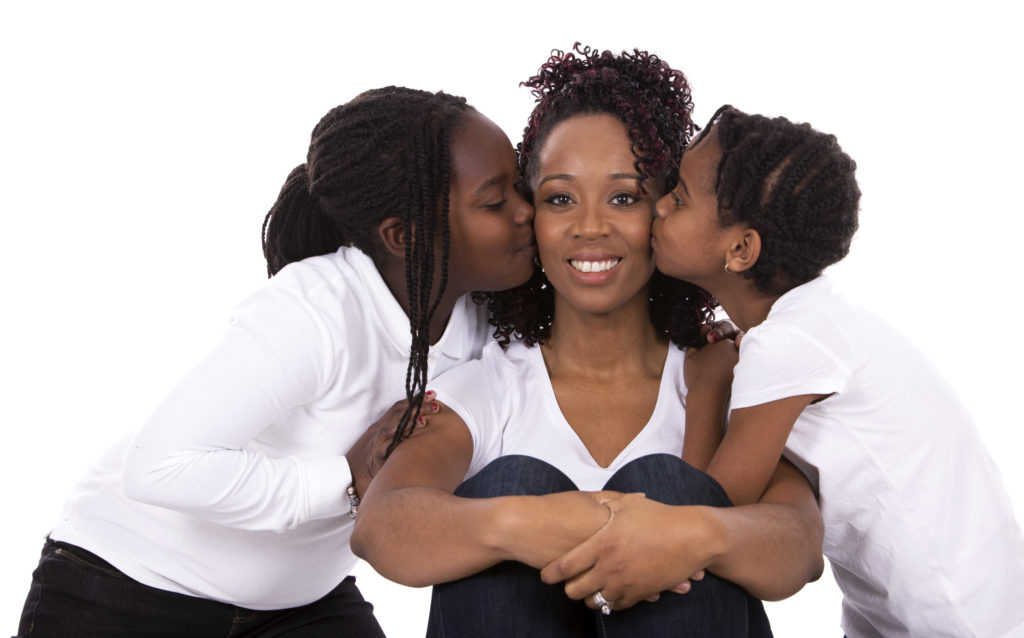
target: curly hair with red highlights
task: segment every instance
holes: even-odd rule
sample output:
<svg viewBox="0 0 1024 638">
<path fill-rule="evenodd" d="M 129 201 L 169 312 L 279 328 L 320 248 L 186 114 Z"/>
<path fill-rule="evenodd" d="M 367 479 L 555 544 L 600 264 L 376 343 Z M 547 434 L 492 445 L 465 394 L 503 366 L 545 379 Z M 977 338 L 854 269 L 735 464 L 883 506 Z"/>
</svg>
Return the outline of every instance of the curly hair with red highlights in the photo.
<svg viewBox="0 0 1024 638">
<path fill-rule="evenodd" d="M 532 187 L 537 168 L 532 160 L 556 125 L 578 114 L 607 113 L 618 117 L 627 128 L 637 160 L 636 167 L 642 179 L 674 180 L 683 150 L 695 129 L 691 116 L 693 106 L 689 85 L 683 73 L 672 68 L 657 56 L 637 49 L 616 55 L 609 51 L 599 51 L 576 43 L 570 52 L 555 50 L 536 75 L 520 84 L 531 89 L 536 102 L 519 145 L 519 167 L 527 187 Z"/>
<path fill-rule="evenodd" d="M 636 49 L 616 55 L 609 51 L 600 51 L 576 43 L 570 52 L 555 50 L 536 75 L 521 84 L 531 89 L 536 101 L 518 148 L 519 169 L 525 189 L 531 193 L 538 171 L 536 158 L 554 127 L 567 119 L 584 114 L 609 114 L 621 119 L 628 133 L 642 189 L 655 195 L 674 187 L 682 152 L 695 129 L 691 116 L 693 106 L 688 83 L 682 72 L 674 69 L 655 55 Z M 504 347 L 515 337 L 530 346 L 543 341 L 549 336 L 554 313 L 554 290 L 537 261 L 530 281 L 512 290 L 496 293 L 473 293 L 477 303 L 488 303 L 495 336 Z M 679 347 L 703 344 L 701 329 L 712 322 L 717 302 L 703 289 L 655 271 L 649 286 L 650 318 L 656 329 Z"/>
</svg>

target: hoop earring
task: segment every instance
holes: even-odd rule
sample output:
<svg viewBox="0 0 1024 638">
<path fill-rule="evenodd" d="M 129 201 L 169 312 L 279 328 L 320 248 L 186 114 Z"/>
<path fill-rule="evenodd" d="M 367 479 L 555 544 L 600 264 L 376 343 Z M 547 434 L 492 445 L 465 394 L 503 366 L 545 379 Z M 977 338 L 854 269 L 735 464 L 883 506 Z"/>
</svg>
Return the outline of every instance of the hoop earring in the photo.
<svg viewBox="0 0 1024 638">
<path fill-rule="evenodd" d="M 731 273 L 731 271 L 729 267 L 729 263 L 727 261 L 724 266 L 724 268 L 725 272 L 730 273 Z"/>
</svg>

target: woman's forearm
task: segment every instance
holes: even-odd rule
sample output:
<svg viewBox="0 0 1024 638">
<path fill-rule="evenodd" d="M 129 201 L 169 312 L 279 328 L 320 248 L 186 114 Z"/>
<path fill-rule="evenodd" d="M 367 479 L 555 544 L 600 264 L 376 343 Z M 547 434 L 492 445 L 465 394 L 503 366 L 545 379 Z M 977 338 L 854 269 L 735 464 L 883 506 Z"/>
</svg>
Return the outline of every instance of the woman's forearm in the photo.
<svg viewBox="0 0 1024 638">
<path fill-rule="evenodd" d="M 514 496 L 476 499 L 459 497 L 435 488 L 407 486 L 377 494 L 371 489 L 366 506 L 361 507 L 352 539 L 352 549 L 388 579 L 410 586 L 425 586 L 468 576 L 504 560 L 514 560 L 540 568 L 581 542 L 600 528 L 608 520 L 609 510 L 586 494 L 575 492 L 538 496 Z"/>
<path fill-rule="evenodd" d="M 468 576 L 504 560 L 514 560 L 540 568 L 586 539 L 608 521 L 610 512 L 596 497 L 578 491 L 540 496 L 510 496 L 490 498 L 463 498 L 452 494 L 465 476 L 474 447 L 464 423 L 452 411 L 444 410 L 431 418 L 431 424 L 400 444 L 377 474 L 362 499 L 351 542 L 353 551 L 389 579 L 411 586 L 424 586 Z"/>
<path fill-rule="evenodd" d="M 671 506 L 648 499 L 636 492 L 607 501 L 613 517 L 599 532 L 542 570 L 543 580 L 551 584 L 567 580 L 565 591 L 571 598 L 581 599 L 599 590 L 616 601 L 616 606 L 627 607 L 656 593 L 675 588 L 704 568 L 747 589 L 754 596 L 777 600 L 791 595 L 820 574 L 823 566 L 821 551 L 823 528 L 819 511 L 809 485 L 793 467 L 783 463 L 760 503 L 741 507 Z"/>
<path fill-rule="evenodd" d="M 393 581 L 410 586 L 425 586 L 456 579 L 477 572 L 509 557 L 497 539 L 502 536 L 499 529 L 503 499 L 464 499 L 435 488 L 418 486 L 402 487 L 376 494 L 372 486 L 360 509 L 351 543 L 354 553 L 369 562 L 379 573 Z"/>
<path fill-rule="evenodd" d="M 752 505 L 714 509 L 711 515 L 722 541 L 721 550 L 708 566 L 711 571 L 744 587 L 753 595 L 766 600 L 780 600 L 797 592 L 803 585 L 820 577 L 824 567 L 822 552 L 824 526 L 816 500 L 805 478 L 788 461 L 782 461 L 760 501 Z"/>
<path fill-rule="evenodd" d="M 785 505 L 760 503 L 752 505 L 729 508 L 707 508 L 720 542 L 720 552 L 707 564 L 707 569 L 719 576 L 742 586 L 755 597 L 767 600 L 780 600 L 797 593 L 807 582 L 818 579 L 823 569 L 820 535 L 815 523 L 796 508 Z"/>
</svg>

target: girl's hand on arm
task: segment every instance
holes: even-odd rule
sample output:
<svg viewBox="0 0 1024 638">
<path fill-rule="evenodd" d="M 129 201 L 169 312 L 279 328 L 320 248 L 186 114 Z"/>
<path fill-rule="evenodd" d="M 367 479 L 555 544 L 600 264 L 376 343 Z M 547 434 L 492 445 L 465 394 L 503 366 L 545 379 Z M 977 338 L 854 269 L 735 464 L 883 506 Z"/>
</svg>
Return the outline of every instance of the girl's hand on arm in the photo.
<svg viewBox="0 0 1024 638">
<path fill-rule="evenodd" d="M 725 340 L 731 340 L 738 349 L 738 348 L 745 333 L 730 320 L 724 319 L 716 321 L 708 328 L 703 331 L 707 343 L 716 343 Z"/>
<path fill-rule="evenodd" d="M 376 422 L 366 430 L 345 455 L 351 471 L 353 484 L 358 495 L 364 495 L 371 481 L 384 464 L 386 451 L 393 438 L 399 423 L 409 404 L 406 399 L 397 402 Z M 439 405 L 434 401 L 435 395 L 431 390 L 425 394 L 415 428 L 426 427 L 430 415 L 438 411 Z"/>
</svg>

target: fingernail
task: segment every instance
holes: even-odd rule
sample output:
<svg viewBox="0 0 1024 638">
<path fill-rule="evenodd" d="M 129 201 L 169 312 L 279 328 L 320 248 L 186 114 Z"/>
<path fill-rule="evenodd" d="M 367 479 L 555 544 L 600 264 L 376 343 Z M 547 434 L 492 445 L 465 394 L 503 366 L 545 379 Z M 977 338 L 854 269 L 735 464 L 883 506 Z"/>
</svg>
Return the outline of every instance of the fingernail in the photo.
<svg viewBox="0 0 1024 638">
<path fill-rule="evenodd" d="M 416 421 L 418 426 L 423 426 L 426 424 L 426 420 L 422 416 L 418 416 Z"/>
<path fill-rule="evenodd" d="M 435 412 L 439 411 L 439 405 L 437 402 L 433 402 L 432 405 L 433 409 Z"/>
<path fill-rule="evenodd" d="M 709 332 L 707 338 L 709 343 L 713 343 L 717 341 L 718 338 L 715 332 Z"/>
<path fill-rule="evenodd" d="M 432 391 L 427 391 L 425 394 L 425 399 L 429 401 L 434 399 L 436 395 L 435 396 L 435 392 L 431 390 Z"/>
</svg>

